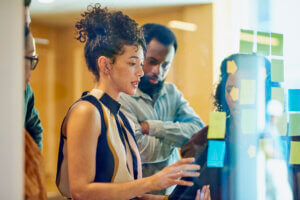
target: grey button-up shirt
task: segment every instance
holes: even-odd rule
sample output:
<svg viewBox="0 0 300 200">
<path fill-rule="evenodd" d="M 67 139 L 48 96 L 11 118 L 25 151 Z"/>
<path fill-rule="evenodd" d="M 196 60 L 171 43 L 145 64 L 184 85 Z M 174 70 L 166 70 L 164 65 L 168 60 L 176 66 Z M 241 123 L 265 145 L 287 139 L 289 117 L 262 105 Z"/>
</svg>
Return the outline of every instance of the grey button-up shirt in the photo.
<svg viewBox="0 0 300 200">
<path fill-rule="evenodd" d="M 164 83 L 164 85 L 159 96 L 155 101 L 147 94 L 138 89 L 134 96 L 130 96 L 122 93 L 120 96 L 121 109 L 127 117 L 133 121 L 135 125 L 135 135 L 140 152 L 143 165 L 143 176 L 145 177 L 150 176 L 167 166 L 174 163 L 180 159 L 179 154 L 176 147 L 182 147 L 189 139 L 192 135 L 201 129 L 204 125 L 201 119 L 197 115 L 184 98 L 181 92 L 177 89 L 175 85 L 170 83 Z M 145 120 L 149 125 L 149 135 L 144 135 L 141 130 L 140 122 L 144 122 Z M 160 194 L 165 193 L 161 191 Z"/>
</svg>

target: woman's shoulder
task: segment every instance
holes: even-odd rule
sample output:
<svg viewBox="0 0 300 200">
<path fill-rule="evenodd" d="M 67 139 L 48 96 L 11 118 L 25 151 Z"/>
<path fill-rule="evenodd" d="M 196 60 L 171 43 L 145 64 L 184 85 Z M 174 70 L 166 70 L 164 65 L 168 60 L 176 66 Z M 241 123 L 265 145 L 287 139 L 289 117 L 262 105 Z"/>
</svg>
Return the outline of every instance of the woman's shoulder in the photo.
<svg viewBox="0 0 300 200">
<path fill-rule="evenodd" d="M 73 104 L 67 113 L 64 122 L 63 126 L 63 130 L 65 130 L 65 126 L 68 124 L 74 126 L 74 125 L 78 128 L 80 128 L 80 126 L 87 126 L 98 127 L 99 126 L 100 116 L 99 112 L 95 106 L 91 103 L 87 101 L 77 101 L 77 102 Z"/>
</svg>

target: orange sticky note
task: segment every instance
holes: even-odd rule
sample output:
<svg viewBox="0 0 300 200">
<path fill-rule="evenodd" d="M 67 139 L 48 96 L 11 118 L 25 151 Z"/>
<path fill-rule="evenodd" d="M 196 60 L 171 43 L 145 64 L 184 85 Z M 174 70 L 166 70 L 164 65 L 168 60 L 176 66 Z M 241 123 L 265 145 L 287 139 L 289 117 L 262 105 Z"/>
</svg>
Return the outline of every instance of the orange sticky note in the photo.
<svg viewBox="0 0 300 200">
<path fill-rule="evenodd" d="M 235 87 L 233 87 L 230 92 L 230 95 L 233 101 L 237 101 L 239 98 L 239 89 Z"/>
<path fill-rule="evenodd" d="M 228 73 L 234 74 L 236 72 L 237 68 L 236 64 L 235 64 L 234 60 L 230 61 L 228 59 L 227 64 L 227 73 Z"/>
</svg>

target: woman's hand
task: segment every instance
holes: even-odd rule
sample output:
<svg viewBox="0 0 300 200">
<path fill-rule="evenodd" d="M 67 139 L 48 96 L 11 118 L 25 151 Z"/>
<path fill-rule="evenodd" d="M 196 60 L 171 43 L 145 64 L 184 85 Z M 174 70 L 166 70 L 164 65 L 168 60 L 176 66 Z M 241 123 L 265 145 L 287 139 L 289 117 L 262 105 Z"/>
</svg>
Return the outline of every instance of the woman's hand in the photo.
<svg viewBox="0 0 300 200">
<path fill-rule="evenodd" d="M 211 200 L 209 185 L 205 185 L 204 187 L 203 185 L 201 192 L 199 188 L 199 190 L 197 190 L 197 192 L 195 200 Z"/>
<path fill-rule="evenodd" d="M 191 164 L 196 160 L 193 158 L 186 158 L 178 161 L 172 165 L 166 167 L 162 170 L 154 175 L 148 178 L 152 178 L 151 182 L 153 187 L 153 191 L 160 190 L 167 188 L 173 185 L 193 186 L 193 182 L 182 180 L 180 180 L 180 178 L 185 177 L 197 177 L 201 174 L 199 172 L 195 172 L 195 170 L 199 170 L 200 166 L 196 164 Z"/>
</svg>

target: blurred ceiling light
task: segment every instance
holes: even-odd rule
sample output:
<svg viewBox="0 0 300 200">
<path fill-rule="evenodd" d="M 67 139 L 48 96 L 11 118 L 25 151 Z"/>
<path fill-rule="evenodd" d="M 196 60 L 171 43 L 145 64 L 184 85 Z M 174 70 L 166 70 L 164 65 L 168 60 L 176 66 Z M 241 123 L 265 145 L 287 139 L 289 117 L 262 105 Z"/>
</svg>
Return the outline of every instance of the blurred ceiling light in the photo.
<svg viewBox="0 0 300 200">
<path fill-rule="evenodd" d="M 195 31 L 197 30 L 197 26 L 195 24 L 181 21 L 173 20 L 169 22 L 168 25 L 169 27 L 182 30 L 189 31 Z"/>
<path fill-rule="evenodd" d="M 39 38 L 35 38 L 35 42 L 38 44 L 46 45 L 50 45 L 48 44 L 50 43 L 48 39 Z"/>
<path fill-rule="evenodd" d="M 37 0 L 41 3 L 45 3 L 46 4 L 51 3 L 55 0 Z"/>
</svg>

